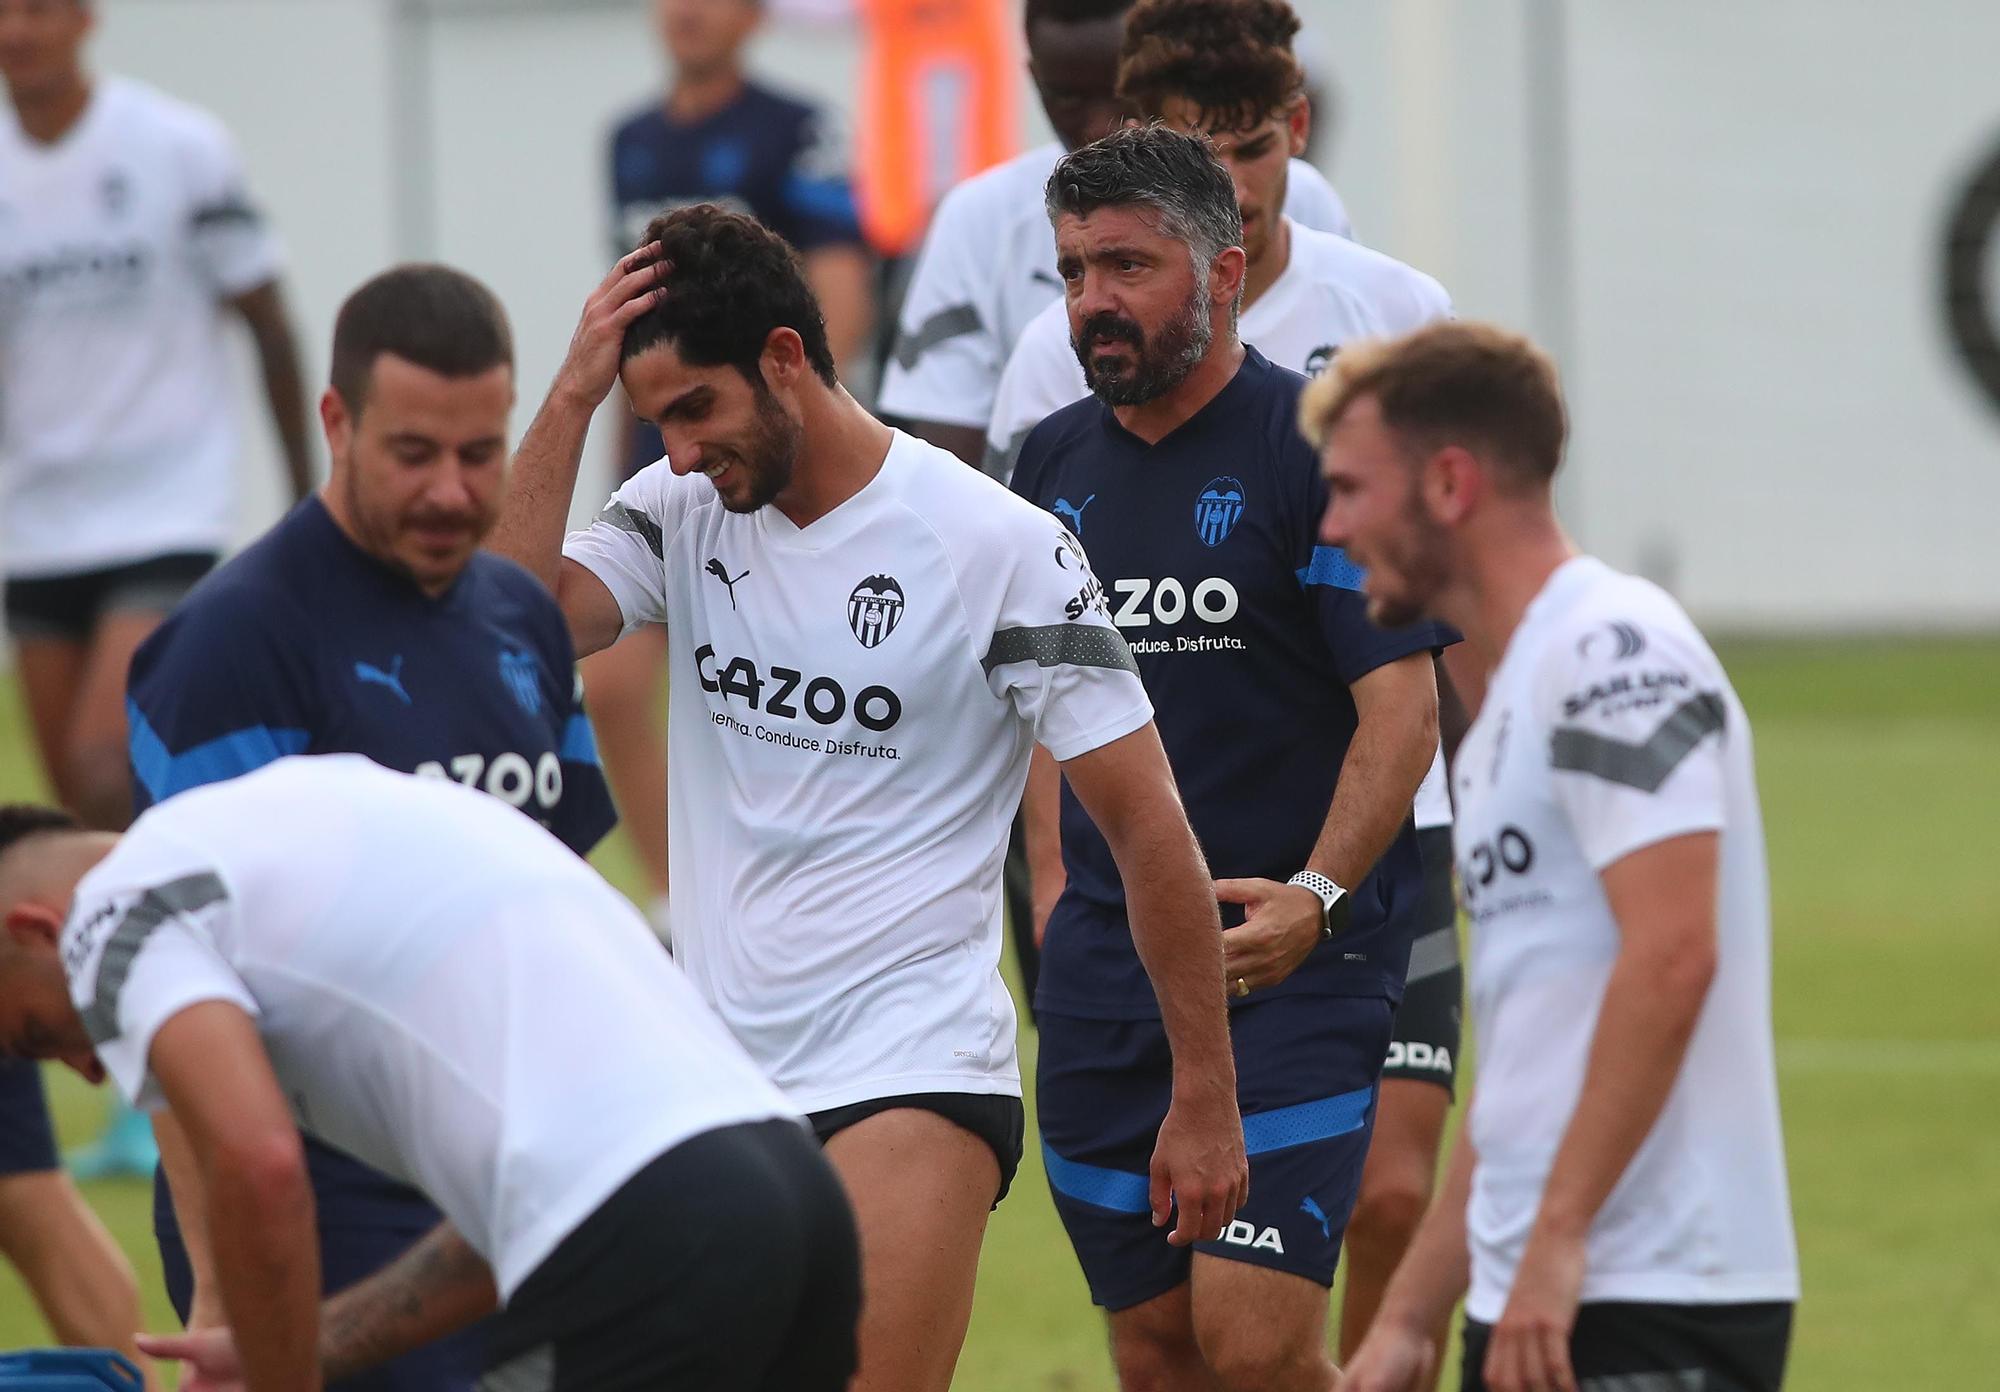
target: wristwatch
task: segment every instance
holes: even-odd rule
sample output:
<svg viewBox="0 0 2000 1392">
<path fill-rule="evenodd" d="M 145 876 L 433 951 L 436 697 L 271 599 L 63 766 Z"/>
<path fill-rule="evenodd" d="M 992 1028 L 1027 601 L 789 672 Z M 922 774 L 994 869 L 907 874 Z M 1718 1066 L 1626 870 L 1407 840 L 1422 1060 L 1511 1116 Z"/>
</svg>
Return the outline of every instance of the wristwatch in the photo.
<svg viewBox="0 0 2000 1392">
<path fill-rule="evenodd" d="M 1348 927 L 1351 920 L 1351 899 L 1347 892 L 1330 878 L 1312 870 L 1302 870 L 1289 879 L 1288 884 L 1306 888 L 1317 896 L 1322 904 L 1322 938 L 1329 941 Z"/>
</svg>

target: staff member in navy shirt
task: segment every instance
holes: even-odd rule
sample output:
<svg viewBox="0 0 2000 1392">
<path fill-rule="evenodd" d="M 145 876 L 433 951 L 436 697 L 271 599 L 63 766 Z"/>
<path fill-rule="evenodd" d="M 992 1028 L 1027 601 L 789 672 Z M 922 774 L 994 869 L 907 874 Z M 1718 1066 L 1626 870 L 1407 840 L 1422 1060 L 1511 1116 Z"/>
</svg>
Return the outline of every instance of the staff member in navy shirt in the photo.
<svg viewBox="0 0 2000 1392">
<path fill-rule="evenodd" d="M 129 689 L 130 749 L 138 810 L 191 787 L 231 778 L 288 754 L 361 753 L 390 768 L 476 786 L 531 815 L 582 855 L 615 823 L 581 698 L 569 632 L 552 596 L 522 568 L 477 549 L 499 511 L 508 469 L 507 428 L 515 393 L 511 337 L 502 307 L 483 285 L 445 266 L 405 266 L 376 277 L 350 296 L 336 322 L 330 382 L 319 407 L 333 466 L 328 483 L 246 551 L 208 576 L 135 655 Z M 308 1141 L 326 1290 L 336 1291 L 387 1265 L 440 1220 L 421 1195 L 333 1149 Z M 158 1119 L 164 1170 L 154 1212 L 171 1298 L 192 1325 L 220 1321 L 201 1215 L 192 1211 L 188 1141 L 166 1115 Z M 475 1330 L 340 1386 L 350 1389 L 471 1389 L 482 1365 Z"/>
<path fill-rule="evenodd" d="M 1168 1070 L 1157 1007 L 1132 947 L 1122 883 L 1099 830 L 1065 790 L 1059 826 L 1067 884 L 1049 922 L 1037 998 L 1042 1032 L 1038 1092 L 1047 1174 L 1096 1303 L 1108 1309 L 1121 1385 L 1326 1392 L 1338 1376 L 1323 1347 L 1329 1289 L 1366 1154 L 1394 1010 L 1401 997 L 1422 884 L 1410 803 L 1435 751 L 1437 704 L 1431 654 L 1452 636 L 1431 625 L 1383 631 L 1368 620 L 1355 569 L 1338 550 L 1314 545 L 1326 498 L 1313 452 L 1294 426 L 1304 377 L 1274 366 L 1235 336 L 1245 262 L 1234 185 L 1203 139 L 1158 126 L 1122 130 L 1061 160 L 1046 187 L 1072 330 L 1093 396 L 1057 412 L 1028 435 L 1013 486 L 1063 519 L 1080 540 L 1102 585 L 1080 587 L 1075 604 L 1108 609 L 1137 659 L 1182 795 L 1224 902 L 1224 966 L 1251 1178 L 1250 1200 L 1217 1241 L 1174 1249 L 1147 1218 L 1147 1156 L 1167 1105 Z"/>
<path fill-rule="evenodd" d="M 709 202 L 752 215 L 796 249 L 824 318 L 830 347 L 838 364 L 852 363 L 868 343 L 873 315 L 872 267 L 849 178 L 849 154 L 836 114 L 768 88 L 746 77 L 742 52 L 762 20 L 762 0 L 655 0 L 655 24 L 673 70 L 670 88 L 619 123 L 610 140 L 611 256 L 620 259 L 640 245 L 653 218 L 677 207 Z M 665 749 L 660 717 L 666 651 L 664 630 L 651 625 L 584 663 L 605 743 L 604 754 L 632 846 L 651 884 L 655 928 L 663 930 L 667 882 Z M 658 427 L 637 419 L 619 436 L 618 478 L 622 481 L 664 454 Z"/>
</svg>

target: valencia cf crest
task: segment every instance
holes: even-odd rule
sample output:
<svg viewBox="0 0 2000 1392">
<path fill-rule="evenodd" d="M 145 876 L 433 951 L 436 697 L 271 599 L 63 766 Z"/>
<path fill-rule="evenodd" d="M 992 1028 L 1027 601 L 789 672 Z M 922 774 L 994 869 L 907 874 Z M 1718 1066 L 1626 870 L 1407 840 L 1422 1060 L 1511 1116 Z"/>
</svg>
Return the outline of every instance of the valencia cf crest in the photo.
<svg viewBox="0 0 2000 1392">
<path fill-rule="evenodd" d="M 1337 345 L 1327 344 L 1316 348 L 1307 356 L 1302 374 L 1310 378 L 1319 376 L 1332 361 L 1338 350 Z"/>
<path fill-rule="evenodd" d="M 499 671 L 502 681 L 512 696 L 525 712 L 532 716 L 540 713 L 542 702 L 539 665 L 534 655 L 524 650 L 502 649 L 499 656 Z"/>
<path fill-rule="evenodd" d="M 1227 538 L 1244 512 L 1244 487 L 1239 479 L 1225 476 L 1211 480 L 1204 488 L 1195 505 L 1195 523 L 1197 534 L 1205 546 L 1214 547 Z"/>
<path fill-rule="evenodd" d="M 863 580 L 852 592 L 848 604 L 848 618 L 853 635 L 867 648 L 876 647 L 891 634 L 899 622 L 905 607 L 904 591 L 896 580 L 886 575 L 873 575 Z"/>
</svg>

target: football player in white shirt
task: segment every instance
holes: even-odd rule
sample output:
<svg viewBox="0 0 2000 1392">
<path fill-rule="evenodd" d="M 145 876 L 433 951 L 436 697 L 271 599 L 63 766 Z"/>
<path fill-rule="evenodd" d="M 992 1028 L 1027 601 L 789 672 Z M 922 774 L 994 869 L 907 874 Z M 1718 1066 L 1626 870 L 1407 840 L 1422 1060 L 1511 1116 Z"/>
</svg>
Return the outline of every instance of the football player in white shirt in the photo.
<svg viewBox="0 0 2000 1392">
<path fill-rule="evenodd" d="M 1303 95 L 1305 75 L 1293 51 L 1299 18 L 1284 0 L 1144 0 L 1129 13 L 1118 90 L 1139 116 L 1207 137 L 1237 190 L 1247 264 L 1238 336 L 1276 365 L 1313 377 L 1348 340 L 1400 334 L 1451 314 L 1450 298 L 1436 279 L 1381 253 L 1270 211 L 1285 206 L 1290 166 L 1310 134 L 1311 112 Z M 1451 808 L 1440 749 L 1414 801 L 1424 880 L 1408 980 L 1396 1018 L 1365 1170 L 1345 1239 L 1347 1266 L 1339 1343 L 1343 1357 L 1354 1351 L 1432 1193 L 1460 1049 L 1462 988 L 1451 865 Z M 987 470 L 1006 480 L 1026 435 L 1050 415 L 1089 394 L 1064 302 L 1058 299 L 1028 324 L 1003 373 L 988 438 Z M 1064 883 L 1051 779 L 1031 777 L 1029 844 L 1037 944 Z M 1439 671 L 1440 706 L 1453 684 Z M 1439 661 L 1458 664 L 1456 644 Z"/>
<path fill-rule="evenodd" d="M 1405 1392 L 1437 1354 L 1428 1332 L 1468 1287 L 1464 1388 L 1530 1392 L 1651 1385 L 1775 1392 L 1782 1378 L 1798 1281 L 1780 1128 L 1770 1008 L 1770 920 L 1765 855 L 1747 717 L 1716 657 L 1676 601 L 1655 586 L 1576 553 L 1553 512 L 1552 487 L 1567 427 L 1554 365 L 1530 342 L 1487 325 L 1446 323 L 1385 343 L 1349 347 L 1301 402 L 1302 426 L 1320 448 L 1331 497 L 1322 535 L 1366 567 L 1371 612 L 1383 623 L 1429 614 L 1457 626 L 1491 679 L 1455 764 L 1459 871 L 1472 927 L 1469 979 L 1480 1078 L 1442 1195 L 1425 1220 L 1343 1385 L 1347 1392 Z"/>
<path fill-rule="evenodd" d="M 649 244 L 621 262 L 591 297 L 563 368 L 517 455 L 513 494 L 492 541 L 551 585 L 585 654 L 638 623 L 666 624 L 672 668 L 668 731 L 672 949 L 692 981 L 820 1135 L 858 1210 L 866 1292 L 858 1386 L 864 1392 L 944 1392 L 965 1333 L 985 1219 L 1019 1163 L 1023 1125 L 1013 1006 L 999 975 L 1001 854 L 1037 740 L 1059 758 L 1135 884 L 1134 932 L 1161 1003 L 1174 1056 L 1175 1098 L 1151 1165 L 1155 1223 L 1177 1202 L 1176 1243 L 1214 1235 L 1240 1204 L 1248 1182 L 1221 987 L 1218 911 L 1132 660 L 1075 539 L 1055 521 L 943 451 L 877 422 L 839 386 L 818 307 L 788 246 L 751 218 L 703 205 L 656 219 Z M 614 382 L 661 431 L 668 455 L 623 485 L 589 530 L 561 537 L 589 419 Z"/>
<path fill-rule="evenodd" d="M 10 102 L 0 110 L 0 510 L 0 575 L 37 747 L 59 799 L 92 825 L 115 829 L 130 819 L 123 694 L 129 656 L 165 613 L 211 567 L 230 538 L 235 519 L 237 434 L 224 331 L 227 318 L 240 315 L 253 335 L 295 497 L 309 490 L 310 424 L 298 356 L 279 290 L 278 244 L 249 200 L 234 142 L 213 116 L 129 79 L 88 75 L 81 54 L 96 8 L 86 0 L 0 0 L 0 71 Z"/>
<path fill-rule="evenodd" d="M 559 841 L 494 798 L 447 782 L 395 774 L 356 754 L 292 758 L 159 804 L 122 836 L 85 831 L 53 808 L 0 807 L 0 1050 L 56 1060 L 181 1119 L 197 1158 L 228 1327 L 141 1341 L 148 1353 L 190 1360 L 201 1386 L 292 1391 L 337 1381 L 505 1307 L 492 1329 L 488 1385 L 600 1391 L 668 1386 L 764 1392 L 840 1392 L 853 1368 L 860 1271 L 853 1222 L 837 1181 L 788 1107 L 663 953 L 634 909 Z M 406 1257 L 324 1303 L 301 1128 L 430 1193 L 446 1216 Z"/>
</svg>

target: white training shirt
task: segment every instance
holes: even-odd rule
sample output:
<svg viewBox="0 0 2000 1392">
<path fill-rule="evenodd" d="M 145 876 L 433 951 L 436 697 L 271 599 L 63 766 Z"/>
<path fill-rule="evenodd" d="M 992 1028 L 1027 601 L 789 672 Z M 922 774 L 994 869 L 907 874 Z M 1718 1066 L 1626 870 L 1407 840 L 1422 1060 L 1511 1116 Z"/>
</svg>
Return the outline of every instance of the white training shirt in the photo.
<svg viewBox="0 0 2000 1392">
<path fill-rule="evenodd" d="M 1323 370 L 1342 344 L 1358 338 L 1396 336 L 1452 314 L 1451 298 L 1435 279 L 1382 253 L 1292 221 L 1290 258 L 1280 277 L 1240 313 L 1239 337 L 1275 364 L 1313 377 Z M 1030 322 L 1009 359 L 999 385 L 989 428 L 985 468 L 1005 482 L 1029 432 L 1054 412 L 1089 394 L 1083 371 L 1071 345 L 1067 306 L 1060 296 Z M 1414 798 L 1415 824 L 1421 829 L 1450 825 L 1452 818 L 1441 747 Z"/>
<path fill-rule="evenodd" d="M 112 76 L 98 81 L 80 122 L 52 146 L 31 141 L 8 106 L 0 103 L 0 568 L 17 577 L 56 575 L 115 565 L 173 551 L 220 551 L 230 539 L 235 514 L 236 415 L 225 348 L 223 302 L 274 280 L 281 264 L 275 240 L 248 201 L 238 156 L 228 133 L 212 116 L 142 84 Z"/>
<path fill-rule="evenodd" d="M 564 554 L 594 572 L 616 598 L 627 624 L 665 622 L 670 639 L 669 829 L 671 919 L 676 960 L 798 1109 L 812 1112 L 883 1096 L 934 1091 L 1019 1095 L 1014 1009 L 1001 977 L 1001 860 L 1036 741 L 1066 761 L 1144 727 L 1153 712 L 1076 540 L 1054 519 L 940 449 L 897 431 L 878 474 L 854 496 L 801 531 L 774 506 L 732 515 L 700 473 L 677 478 L 663 459 L 626 482 L 590 529 L 570 535 Z"/>
<path fill-rule="evenodd" d="M 900 312 L 897 340 L 877 396 L 881 411 L 904 418 L 986 429 L 1003 366 L 1024 328 L 1049 302 L 1061 299 L 1061 283 L 1055 273 L 1056 241 L 1045 207 L 1045 185 L 1065 151 L 1061 143 L 1049 141 L 950 189 L 935 212 Z M 1283 212 L 1297 222 L 1346 237 L 1353 231 L 1340 198 L 1317 168 L 1294 158 Z"/>
<path fill-rule="evenodd" d="M 145 1107 L 163 1102 L 147 1062 L 158 1029 L 197 1002 L 232 1001 L 253 1017 L 300 1128 L 425 1192 L 492 1267 L 504 1298 L 635 1172 L 682 1140 L 722 1126 L 790 1114 L 783 1101 L 689 987 L 630 904 L 550 834 L 497 799 L 452 783 L 391 773 L 355 754 L 286 758 L 242 777 L 185 792 L 147 811 L 81 883 L 61 943 L 75 1001 L 105 1066 L 123 1093 Z"/>
<path fill-rule="evenodd" d="M 1770 1004 L 1770 918 L 1764 844 L 1747 718 L 1717 659 L 1678 604 L 1658 587 L 1586 557 L 1569 560 L 1550 577 L 1513 636 L 1453 767 L 1459 795 L 1456 855 L 1470 927 L 1469 990 L 1480 1070 L 1470 1120 L 1478 1157 L 1468 1215 L 1472 1268 L 1468 1316 L 1491 1323 L 1501 1316 L 1557 1150 L 1575 1109 L 1602 1000 L 1621 939 L 1599 876 L 1610 866 L 1646 846 L 1693 832 L 1719 831 L 1718 969 L 1666 1107 L 1590 1228 L 1582 1300 L 1704 1304 L 1796 1300 L 1798 1283 L 1778 1108 Z"/>
</svg>

